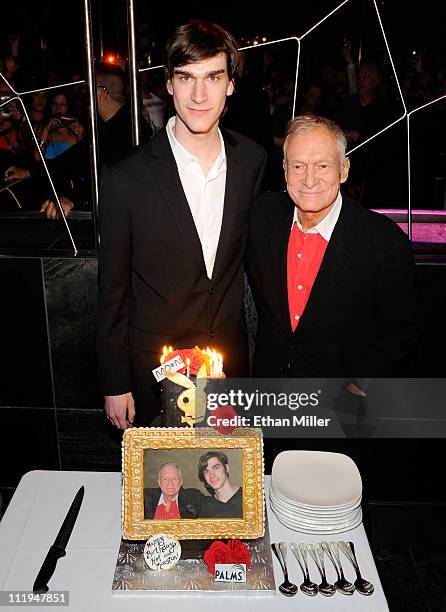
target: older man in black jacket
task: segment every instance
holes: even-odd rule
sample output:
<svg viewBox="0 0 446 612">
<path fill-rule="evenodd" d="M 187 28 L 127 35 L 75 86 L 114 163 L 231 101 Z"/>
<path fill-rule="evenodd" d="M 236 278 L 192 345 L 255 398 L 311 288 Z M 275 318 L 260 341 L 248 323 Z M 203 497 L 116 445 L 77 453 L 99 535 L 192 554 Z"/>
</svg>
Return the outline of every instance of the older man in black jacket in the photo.
<svg viewBox="0 0 446 612">
<path fill-rule="evenodd" d="M 348 177 L 349 159 L 345 156 L 346 140 L 339 126 L 324 118 L 302 116 L 292 122 L 284 147 L 287 193 L 265 194 L 256 201 L 250 227 L 247 256 L 248 269 L 259 317 L 254 364 L 254 375 L 273 377 L 343 377 L 353 381 L 363 377 L 391 377 L 399 374 L 404 361 L 417 341 L 420 327 L 415 287 L 414 263 L 409 241 L 404 233 L 385 216 L 363 209 L 360 204 L 341 194 L 340 186 Z"/>
<path fill-rule="evenodd" d="M 201 500 L 202 494 L 198 489 L 192 488 L 183 489 L 182 484 L 181 470 L 178 465 L 174 463 L 165 463 L 160 467 L 158 481 L 159 487 L 151 488 L 144 488 L 144 519 L 171 520 L 183 518 L 196 518 L 200 515 Z"/>
</svg>

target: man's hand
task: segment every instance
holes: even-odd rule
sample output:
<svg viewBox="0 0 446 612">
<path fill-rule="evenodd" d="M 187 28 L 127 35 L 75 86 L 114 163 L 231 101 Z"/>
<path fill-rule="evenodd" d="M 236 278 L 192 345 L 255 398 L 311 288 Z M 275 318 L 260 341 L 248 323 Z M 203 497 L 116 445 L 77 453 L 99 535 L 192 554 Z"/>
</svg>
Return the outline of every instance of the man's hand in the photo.
<svg viewBox="0 0 446 612">
<path fill-rule="evenodd" d="M 9 182 L 18 179 L 30 178 L 31 174 L 28 169 L 17 167 L 19 166 L 12 165 L 7 168 L 5 172 L 4 178 L 5 182 Z"/>
<path fill-rule="evenodd" d="M 45 214 L 46 218 L 55 220 L 60 218 L 60 213 L 59 208 L 53 200 L 50 199 L 45 201 L 41 207 L 40 212 Z M 67 216 L 74 206 L 74 202 L 63 196 L 60 199 L 60 201 L 65 217 Z"/>
<path fill-rule="evenodd" d="M 135 403 L 131 392 L 120 395 L 110 396 L 105 396 L 105 410 L 108 418 L 118 429 L 126 429 L 132 426 L 135 415 Z"/>
</svg>

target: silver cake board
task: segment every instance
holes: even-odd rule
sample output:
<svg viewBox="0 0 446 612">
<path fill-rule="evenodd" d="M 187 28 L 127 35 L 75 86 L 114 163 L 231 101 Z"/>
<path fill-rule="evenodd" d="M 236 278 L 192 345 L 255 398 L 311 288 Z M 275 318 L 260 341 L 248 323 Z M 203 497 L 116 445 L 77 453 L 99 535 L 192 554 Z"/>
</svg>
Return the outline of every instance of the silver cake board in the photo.
<svg viewBox="0 0 446 612">
<path fill-rule="evenodd" d="M 185 596 L 217 595 L 222 596 L 274 596 L 276 592 L 268 524 L 266 518 L 264 537 L 253 540 L 243 540 L 249 549 L 251 566 L 247 571 L 247 584 L 215 582 L 213 577 L 208 571 L 203 559 L 197 558 L 181 559 L 174 569 L 155 571 L 148 568 L 143 557 L 144 541 L 121 540 L 112 587 L 112 596 L 117 597 L 173 596 L 178 597 L 179 593 Z"/>
</svg>

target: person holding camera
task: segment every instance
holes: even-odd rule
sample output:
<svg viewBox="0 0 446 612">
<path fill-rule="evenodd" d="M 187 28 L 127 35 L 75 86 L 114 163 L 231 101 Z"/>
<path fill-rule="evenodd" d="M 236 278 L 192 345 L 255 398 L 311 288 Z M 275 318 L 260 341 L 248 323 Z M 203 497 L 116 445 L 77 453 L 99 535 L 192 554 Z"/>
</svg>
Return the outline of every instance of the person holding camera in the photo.
<svg viewBox="0 0 446 612">
<path fill-rule="evenodd" d="M 126 97 L 126 79 L 125 74 L 121 68 L 101 62 L 96 65 L 96 92 L 98 119 L 99 171 L 103 163 L 115 162 L 127 155 L 133 149 L 131 109 Z M 83 138 L 79 145 L 72 147 L 51 163 L 52 169 L 56 175 L 65 175 L 64 167 L 69 168 L 75 175 L 88 176 L 88 143 Z M 53 198 L 49 198 L 45 201 L 40 209 L 48 219 L 60 219 L 60 211 Z M 62 196 L 60 200 L 65 217 L 76 204 L 76 194 L 70 194 L 70 198 Z M 149 125 L 141 117 L 140 128 L 140 142 L 144 144 L 152 135 L 152 131 Z M 75 129 L 78 122 L 68 126 Z M 62 106 L 61 112 L 66 112 Z"/>
<path fill-rule="evenodd" d="M 69 101 L 66 93 L 56 93 L 50 102 L 51 117 L 43 129 L 39 141 L 39 145 L 44 156 L 45 160 L 52 160 L 80 142 L 84 135 L 84 128 L 75 117 L 71 115 Z M 62 163 L 55 166 L 56 174 L 64 175 L 63 167 L 66 167 L 67 172 L 73 174 L 73 178 L 83 174 L 83 164 L 72 164 L 73 159 L 64 157 Z M 49 197 L 41 206 L 40 211 L 49 219 L 60 219 L 60 213 L 53 200 Z M 62 194 L 60 201 L 64 215 L 67 216 L 74 206 L 73 200 Z M 80 157 L 76 153 L 75 158 Z"/>
<path fill-rule="evenodd" d="M 46 160 L 55 158 L 73 145 L 78 143 L 84 137 L 84 129 L 74 116 L 69 114 L 69 105 L 66 93 L 56 93 L 50 103 L 51 117 L 41 133 L 39 144 Z M 39 159 L 39 154 L 36 149 L 35 154 L 36 159 Z"/>
<path fill-rule="evenodd" d="M 38 141 L 40 149 L 46 161 L 50 161 L 53 178 L 57 187 L 63 194 L 60 198 L 63 211 L 66 216 L 74 206 L 74 202 L 66 196 L 71 193 L 73 182 L 76 184 L 86 171 L 86 166 L 83 160 L 85 156 L 80 149 L 68 156 L 62 154 L 83 140 L 84 128 L 75 117 L 70 114 L 69 94 L 58 92 L 54 94 L 49 104 L 50 114 L 45 120 L 46 98 L 40 91 L 33 95 L 30 116 Z M 33 191 L 36 196 L 45 199 L 39 210 L 49 219 L 56 219 L 60 216 L 58 208 L 54 204 L 51 199 L 47 199 L 47 179 L 43 170 L 38 149 L 34 146 L 34 156 L 35 162 L 22 163 L 18 162 L 8 166 L 4 174 L 6 184 L 15 180 L 33 178 Z"/>
</svg>

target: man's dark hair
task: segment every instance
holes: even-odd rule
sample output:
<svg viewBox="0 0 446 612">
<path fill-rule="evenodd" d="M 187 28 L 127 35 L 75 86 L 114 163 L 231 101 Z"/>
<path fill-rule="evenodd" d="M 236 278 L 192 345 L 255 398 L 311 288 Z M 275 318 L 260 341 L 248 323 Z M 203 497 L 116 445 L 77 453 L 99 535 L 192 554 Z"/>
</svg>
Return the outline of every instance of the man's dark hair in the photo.
<svg viewBox="0 0 446 612">
<path fill-rule="evenodd" d="M 120 67 L 105 62 L 101 62 L 97 64 L 95 69 L 97 85 L 105 87 L 112 99 L 121 103 L 125 102 L 126 94 L 126 77 L 124 72 Z"/>
<path fill-rule="evenodd" d="M 231 34 L 218 25 L 200 20 L 192 20 L 177 28 L 167 41 L 164 56 L 164 63 L 166 79 L 169 80 L 173 77 L 175 68 L 191 63 L 202 61 L 216 56 L 221 53 L 226 54 L 228 76 L 231 81 L 236 76 L 238 65 L 238 53 L 236 41 Z"/>
<path fill-rule="evenodd" d="M 198 475 L 199 479 L 204 485 L 207 491 L 213 496 L 215 496 L 215 492 L 213 488 L 209 486 L 205 479 L 204 472 L 207 468 L 208 461 L 212 458 L 217 458 L 224 467 L 227 474 L 228 472 L 228 457 L 223 452 L 215 451 L 210 451 L 203 455 L 199 458 L 198 467 Z"/>
</svg>

